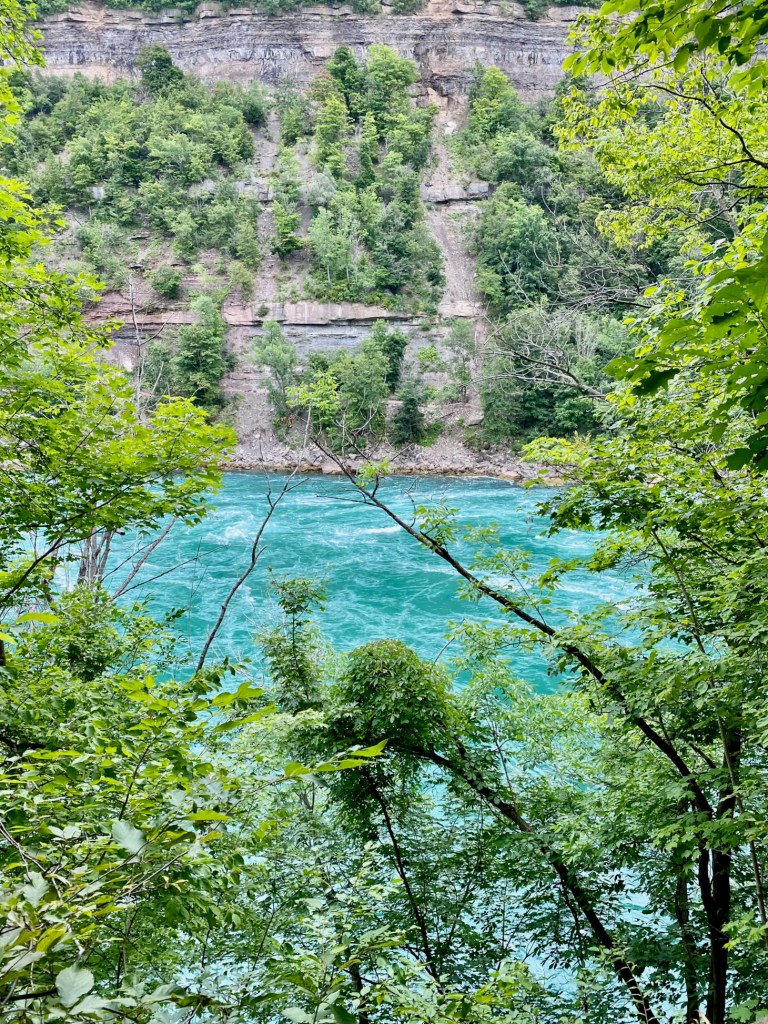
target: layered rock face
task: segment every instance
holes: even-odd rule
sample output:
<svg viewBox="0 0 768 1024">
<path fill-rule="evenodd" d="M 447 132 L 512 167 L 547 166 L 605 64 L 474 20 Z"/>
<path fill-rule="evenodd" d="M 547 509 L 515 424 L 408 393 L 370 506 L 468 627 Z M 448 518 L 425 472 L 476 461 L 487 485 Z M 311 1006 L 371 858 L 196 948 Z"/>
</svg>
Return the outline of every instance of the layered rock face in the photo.
<svg viewBox="0 0 768 1024">
<path fill-rule="evenodd" d="M 133 74 L 136 57 L 144 45 L 159 45 L 168 50 L 177 65 L 207 81 L 259 82 L 271 87 L 288 75 L 301 88 L 308 86 L 339 45 L 347 45 L 362 59 L 371 43 L 383 43 L 415 62 L 421 73 L 418 100 L 438 105 L 432 163 L 421 186 L 427 222 L 444 255 L 445 287 L 437 317 L 430 326 L 411 316 L 360 304 L 286 300 L 278 293 L 279 264 L 269 251 L 272 195 L 269 176 L 274 169 L 279 129 L 274 113 L 266 129 L 256 131 L 256 157 L 249 181 L 237 183 L 262 203 L 261 228 L 264 259 L 254 279 L 254 302 L 229 298 L 222 310 L 237 368 L 224 379 L 224 389 L 236 397 L 236 425 L 239 441 L 234 462 L 241 467 L 283 469 L 299 463 L 305 469 L 329 469 L 315 453 L 298 453 L 275 437 L 266 387 L 267 373 L 248 358 L 251 345 L 266 316 L 280 322 L 302 358 L 311 352 L 356 348 L 379 317 L 397 322 L 410 338 L 407 360 L 412 363 L 420 346 L 439 340 L 452 317 L 471 319 L 479 344 L 485 333 L 484 306 L 476 292 L 474 259 L 467 250 L 468 230 L 491 189 L 488 183 L 471 181 L 451 165 L 444 139 L 462 124 L 473 64 L 497 65 L 508 75 L 524 102 L 552 94 L 568 51 L 567 37 L 580 7 L 557 7 L 539 21 L 530 21 L 517 4 L 479 0 L 430 0 L 417 15 L 360 15 L 343 6 L 307 8 L 286 16 L 270 17 L 248 9 L 225 10 L 217 4 L 202 4 L 194 17 L 183 19 L 172 9 L 158 14 L 86 4 L 43 20 L 42 26 L 47 74 L 80 74 L 108 81 Z M 131 369 L 145 343 L 194 319 L 183 303 L 160 303 L 139 275 L 129 291 L 108 293 L 90 313 L 94 322 L 121 321 L 112 358 Z M 481 472 L 521 479 L 526 471 L 508 455 L 481 456 L 460 442 L 464 429 L 483 421 L 476 395 L 472 403 L 442 412 L 446 432 L 433 447 L 397 453 L 396 464 L 402 472 Z M 193 291 L 197 284 L 192 278 L 184 284 Z M 393 455 L 385 446 L 380 457 Z M 436 377 L 430 384 L 447 383 Z"/>
<path fill-rule="evenodd" d="M 502 67 L 525 101 L 550 94 L 561 75 L 561 63 L 568 52 L 567 37 L 578 7 L 553 7 L 542 20 L 529 21 L 520 6 L 457 0 L 431 0 L 418 15 L 359 15 L 342 6 L 309 8 L 276 18 L 246 9 L 223 10 L 218 4 L 202 4 L 194 17 L 183 21 L 171 10 L 156 14 L 132 10 L 117 10 L 89 4 L 74 7 L 67 13 L 48 17 L 42 24 L 45 54 L 50 74 L 79 73 L 110 80 L 131 71 L 140 48 L 154 43 L 165 47 L 179 66 L 205 79 L 274 84 L 286 75 L 306 86 L 339 45 L 348 45 L 360 58 L 372 43 L 384 43 L 418 64 L 426 94 L 444 106 L 465 95 L 475 61 Z"/>
</svg>

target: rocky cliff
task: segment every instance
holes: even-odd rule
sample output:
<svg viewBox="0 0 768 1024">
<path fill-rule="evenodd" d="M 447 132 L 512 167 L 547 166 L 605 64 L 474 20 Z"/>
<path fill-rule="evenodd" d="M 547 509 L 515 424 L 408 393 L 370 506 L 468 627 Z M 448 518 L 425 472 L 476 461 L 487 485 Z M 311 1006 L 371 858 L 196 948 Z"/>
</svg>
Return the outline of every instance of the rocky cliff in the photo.
<svg viewBox="0 0 768 1024">
<path fill-rule="evenodd" d="M 244 8 L 226 10 L 218 4 L 202 4 L 194 17 L 183 21 L 173 9 L 156 14 L 133 10 L 117 10 L 91 4 L 75 6 L 67 13 L 48 17 L 42 24 L 46 60 L 51 73 L 81 73 L 110 80 L 131 71 L 138 52 L 143 45 L 158 44 L 166 48 L 179 66 L 209 80 L 259 81 L 272 85 L 287 74 L 305 86 L 338 46 L 347 45 L 361 57 L 371 43 L 384 43 L 416 62 L 421 71 L 423 87 L 431 98 L 445 105 L 466 93 L 471 68 L 477 60 L 502 67 L 523 99 L 531 100 L 551 92 L 561 75 L 561 63 L 567 52 L 567 35 L 579 7 L 552 7 L 545 17 L 532 22 L 518 5 L 467 0 L 430 0 L 418 15 L 359 15 L 342 6 L 307 8 L 285 16 L 272 17 Z"/>
<path fill-rule="evenodd" d="M 473 64 L 499 65 L 526 102 L 551 94 L 561 74 L 569 30 L 581 8 L 560 6 L 538 21 L 530 21 L 519 6 L 473 0 L 430 0 L 418 15 L 359 15 L 342 6 L 308 8 L 287 16 L 271 17 L 246 9 L 226 10 L 218 4 L 202 4 L 194 17 L 183 19 L 171 10 L 157 14 L 84 3 L 41 23 L 48 74 L 80 74 L 109 81 L 132 74 L 141 47 L 157 43 L 169 51 L 177 65 L 208 81 L 260 82 L 269 87 L 288 75 L 305 88 L 339 45 L 348 45 L 361 58 L 371 43 L 382 42 L 416 62 L 420 71 L 419 100 L 438 105 L 432 163 L 421 185 L 429 226 L 444 255 L 445 287 L 437 318 L 429 323 L 358 303 L 335 304 L 286 299 L 277 283 L 286 271 L 268 251 L 272 201 L 270 175 L 274 169 L 279 129 L 275 116 L 257 135 L 252 180 L 237 185 L 252 192 L 262 205 L 263 262 L 256 276 L 252 303 L 230 298 L 222 310 L 238 366 L 223 383 L 233 398 L 239 442 L 235 465 L 276 469 L 289 466 L 297 454 L 279 442 L 272 431 L 265 376 L 247 357 L 250 345 L 266 317 L 280 321 L 302 358 L 312 351 L 357 346 L 379 317 L 397 320 L 410 337 L 409 360 L 421 345 L 441 340 L 441 324 L 454 317 L 471 319 L 481 340 L 485 329 L 484 311 L 474 288 L 474 262 L 467 250 L 467 229 L 490 190 L 487 183 L 469 181 L 451 165 L 445 139 L 461 125 Z M 125 325 L 116 335 L 115 357 L 126 366 L 133 366 L 142 345 L 192 318 L 182 303 L 159 303 L 139 274 L 125 291 L 107 293 L 92 314 L 95 321 L 116 319 Z M 400 469 L 421 472 L 485 472 L 519 478 L 526 470 L 504 454 L 479 456 L 459 441 L 464 428 L 482 421 L 482 413 L 476 401 L 441 413 L 448 429 L 436 446 L 399 454 Z M 305 468 L 319 468 L 320 462 L 308 458 Z"/>
</svg>

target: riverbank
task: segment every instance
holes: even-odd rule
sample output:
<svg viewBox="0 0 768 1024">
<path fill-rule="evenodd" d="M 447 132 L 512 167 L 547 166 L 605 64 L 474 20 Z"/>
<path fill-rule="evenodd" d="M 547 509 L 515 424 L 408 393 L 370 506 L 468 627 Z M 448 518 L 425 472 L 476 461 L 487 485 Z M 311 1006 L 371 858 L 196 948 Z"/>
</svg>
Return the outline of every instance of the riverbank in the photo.
<svg viewBox="0 0 768 1024">
<path fill-rule="evenodd" d="M 391 474 L 415 476 L 474 477 L 495 478 L 517 484 L 540 484 L 546 486 L 561 486 L 567 482 L 566 467 L 551 467 L 525 461 L 504 449 L 473 450 L 454 437 L 442 436 L 429 446 L 411 445 L 396 449 L 385 443 L 370 449 L 365 456 L 351 456 L 345 460 L 348 467 L 356 471 L 367 461 L 387 461 Z M 299 450 L 267 436 L 239 442 L 232 458 L 226 465 L 226 470 L 286 473 L 295 471 L 333 476 L 342 474 L 339 466 L 314 444 Z"/>
</svg>

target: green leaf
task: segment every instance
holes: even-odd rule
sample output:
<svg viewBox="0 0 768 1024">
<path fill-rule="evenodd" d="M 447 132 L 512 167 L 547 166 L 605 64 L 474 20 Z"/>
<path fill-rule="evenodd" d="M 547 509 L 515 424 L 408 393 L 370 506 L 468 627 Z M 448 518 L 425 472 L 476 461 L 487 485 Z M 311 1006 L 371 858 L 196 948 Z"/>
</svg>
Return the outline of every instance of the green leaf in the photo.
<svg viewBox="0 0 768 1024">
<path fill-rule="evenodd" d="M 61 923 L 51 927 L 46 930 L 36 944 L 36 949 L 40 952 L 45 952 L 55 944 L 68 933 L 68 928 L 66 924 Z"/>
<path fill-rule="evenodd" d="M 678 370 L 676 369 L 652 370 L 645 377 L 635 385 L 636 391 L 640 394 L 649 394 L 663 387 L 677 374 Z"/>
<path fill-rule="evenodd" d="M 65 840 L 76 839 L 80 837 L 81 833 L 81 829 L 77 826 L 67 825 L 64 829 L 60 829 L 54 826 L 49 826 L 49 830 L 52 835 L 58 838 Z"/>
<path fill-rule="evenodd" d="M 160 984 L 152 992 L 142 998 L 142 1004 L 149 1005 L 159 1003 L 166 1002 L 173 998 L 179 987 L 173 984 Z"/>
<path fill-rule="evenodd" d="M 194 822 L 217 821 L 225 821 L 229 819 L 229 816 L 223 813 L 211 810 L 201 810 L 185 816 L 186 820 Z"/>
<path fill-rule="evenodd" d="M 727 462 L 729 469 L 733 470 L 737 470 L 741 469 L 751 461 L 753 457 L 753 452 L 748 448 L 741 447 L 737 449 L 728 457 Z"/>
<path fill-rule="evenodd" d="M 39 622 L 45 624 L 54 624 L 60 621 L 59 616 L 49 612 L 39 611 L 41 612 L 32 612 L 24 613 L 15 620 L 14 625 L 22 624 L 28 622 Z"/>
<path fill-rule="evenodd" d="M 146 844 L 146 841 L 143 833 L 128 822 L 124 820 L 113 821 L 112 832 L 113 839 L 124 849 L 132 854 L 136 854 L 140 852 Z"/>
<path fill-rule="evenodd" d="M 350 753 L 357 757 L 375 757 L 380 755 L 384 750 L 388 741 L 389 740 L 385 739 L 376 744 L 363 749 L 358 749 L 354 747 L 350 749 Z"/>
<path fill-rule="evenodd" d="M 236 698 L 239 700 L 248 700 L 255 699 L 263 695 L 265 689 L 255 686 L 249 682 L 245 682 L 240 685 L 235 693 Z"/>
<path fill-rule="evenodd" d="M 23 886 L 21 890 L 26 900 L 36 907 L 42 898 L 48 890 L 49 885 L 46 879 L 38 872 L 30 872 L 29 877 L 29 883 Z"/>
<path fill-rule="evenodd" d="M 94 984 L 94 976 L 89 970 L 69 967 L 59 972 L 54 982 L 60 998 L 65 1007 L 71 1007 L 90 991 Z"/>
<path fill-rule="evenodd" d="M 224 691 L 216 696 L 211 702 L 211 706 L 218 707 L 225 707 L 234 703 L 237 699 L 236 694 L 228 691 Z"/>
<path fill-rule="evenodd" d="M 704 48 L 712 44 L 717 37 L 719 30 L 717 20 L 712 17 L 704 17 L 695 25 L 694 30 L 695 35 L 700 47 Z"/>
<path fill-rule="evenodd" d="M 695 50 L 695 46 L 692 44 L 687 44 L 679 49 L 673 60 L 673 66 L 676 71 L 681 71 L 685 69 L 691 55 Z"/>
<path fill-rule="evenodd" d="M 224 733 L 237 729 L 244 725 L 259 721 L 275 712 L 275 705 L 271 705 L 249 715 L 222 723 L 216 726 L 211 730 L 212 734 L 218 735 Z"/>
<path fill-rule="evenodd" d="M 357 1020 L 353 1014 L 343 1007 L 336 1004 L 334 1004 L 331 1009 L 335 1024 L 357 1024 Z"/>
<path fill-rule="evenodd" d="M 87 996 L 75 1006 L 73 1007 L 71 1012 L 73 1016 L 81 1014 L 102 1016 L 100 1011 L 106 1008 L 110 1005 L 110 1001 L 99 996 L 92 994 Z"/>
</svg>

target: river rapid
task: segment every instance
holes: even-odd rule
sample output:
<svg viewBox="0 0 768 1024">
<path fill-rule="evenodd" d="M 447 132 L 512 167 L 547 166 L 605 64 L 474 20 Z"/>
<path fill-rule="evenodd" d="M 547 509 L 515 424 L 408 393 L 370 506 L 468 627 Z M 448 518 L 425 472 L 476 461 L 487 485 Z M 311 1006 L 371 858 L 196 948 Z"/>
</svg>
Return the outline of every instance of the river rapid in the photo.
<svg viewBox="0 0 768 1024">
<path fill-rule="evenodd" d="M 208 658 L 252 659 L 258 671 L 260 660 L 256 636 L 280 618 L 269 584 L 274 577 L 310 576 L 324 582 L 328 601 L 318 621 L 328 642 L 344 652 L 373 639 L 400 638 L 424 657 L 435 658 L 444 648 L 453 622 L 499 618 L 499 612 L 492 602 L 470 602 L 460 598 L 460 580 L 451 568 L 402 531 L 381 510 L 360 504 L 353 486 L 343 478 L 306 476 L 280 503 L 264 533 L 259 564 L 232 601 Z M 201 523 L 191 528 L 177 523 L 145 563 L 124 598 L 145 600 L 156 616 L 176 609 L 182 612 L 174 623 L 182 647 L 196 658 L 217 617 L 223 600 L 248 564 L 254 538 L 267 511 L 267 492 L 279 493 L 283 478 L 258 473 L 227 473 L 221 490 L 211 499 L 217 508 Z M 407 519 L 415 505 L 443 504 L 459 510 L 461 522 L 474 528 L 497 524 L 505 545 L 530 549 L 535 569 L 544 570 L 552 557 L 571 558 L 588 555 L 595 541 L 590 534 L 571 531 L 547 537 L 545 520 L 536 515 L 536 508 L 550 493 L 541 488 L 524 489 L 497 479 L 398 477 L 385 480 L 379 495 Z M 629 596 L 629 583 L 618 574 L 593 575 L 581 570 L 568 576 L 547 613 L 549 621 L 563 620 L 563 609 L 586 611 L 605 601 L 618 605 Z M 122 537 L 112 553 L 108 583 L 121 581 L 131 564 L 125 562 L 140 541 Z M 520 672 L 543 688 L 552 685 L 541 662 L 529 655 L 518 655 Z M 467 545 L 458 544 L 459 554 L 470 555 Z M 456 649 L 454 643 L 440 656 L 447 657 Z"/>
</svg>

